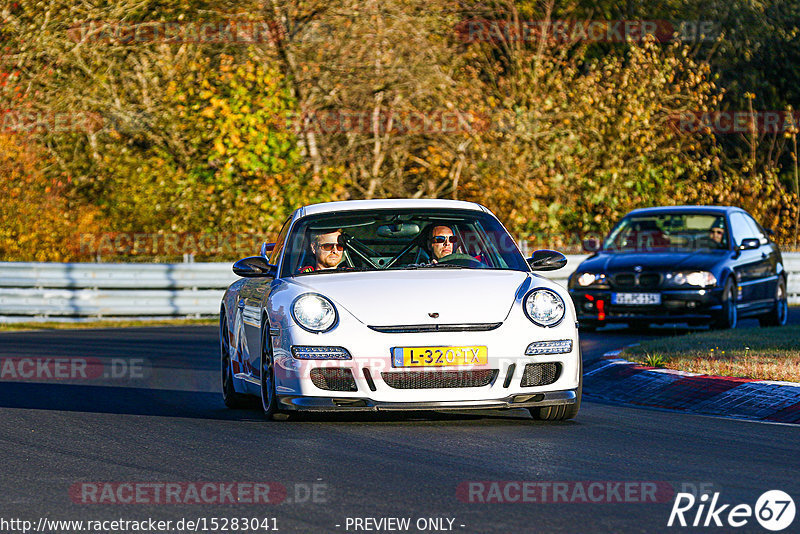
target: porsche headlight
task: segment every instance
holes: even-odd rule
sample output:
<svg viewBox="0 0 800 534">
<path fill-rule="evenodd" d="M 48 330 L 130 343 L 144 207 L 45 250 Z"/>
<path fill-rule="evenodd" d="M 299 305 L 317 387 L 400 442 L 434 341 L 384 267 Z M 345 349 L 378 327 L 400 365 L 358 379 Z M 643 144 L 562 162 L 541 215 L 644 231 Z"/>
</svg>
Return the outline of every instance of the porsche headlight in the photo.
<svg viewBox="0 0 800 534">
<path fill-rule="evenodd" d="M 524 300 L 523 305 L 526 314 L 531 321 L 540 326 L 550 327 L 556 325 L 563 319 L 565 312 L 565 304 L 562 298 L 556 293 L 548 289 L 537 289 L 530 292 Z"/>
<path fill-rule="evenodd" d="M 332 302 L 319 294 L 307 293 L 296 298 L 292 306 L 292 315 L 295 321 L 303 328 L 312 332 L 325 332 L 330 330 L 336 325 L 337 319 L 337 312 Z"/>
<path fill-rule="evenodd" d="M 606 284 L 606 274 L 598 274 L 586 272 L 577 277 L 577 284 L 582 287 L 589 286 L 593 284 Z"/>
</svg>

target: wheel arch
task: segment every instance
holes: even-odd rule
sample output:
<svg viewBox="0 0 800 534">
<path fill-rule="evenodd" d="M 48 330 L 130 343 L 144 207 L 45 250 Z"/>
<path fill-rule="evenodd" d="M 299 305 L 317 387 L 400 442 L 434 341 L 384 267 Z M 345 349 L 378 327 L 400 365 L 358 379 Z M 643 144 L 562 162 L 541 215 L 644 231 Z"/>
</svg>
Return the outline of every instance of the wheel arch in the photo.
<svg viewBox="0 0 800 534">
<path fill-rule="evenodd" d="M 722 272 L 720 277 L 719 284 L 719 288 L 723 290 L 729 279 L 733 282 L 734 287 L 738 286 L 735 273 L 731 267 L 725 267 Z"/>
</svg>

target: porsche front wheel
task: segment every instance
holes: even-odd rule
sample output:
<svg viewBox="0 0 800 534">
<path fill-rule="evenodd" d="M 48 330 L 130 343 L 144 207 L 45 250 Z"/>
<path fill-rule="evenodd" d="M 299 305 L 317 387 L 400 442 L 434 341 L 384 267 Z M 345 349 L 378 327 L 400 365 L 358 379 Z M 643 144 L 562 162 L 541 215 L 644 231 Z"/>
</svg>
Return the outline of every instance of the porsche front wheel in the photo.
<svg viewBox="0 0 800 534">
<path fill-rule="evenodd" d="M 578 353 L 581 360 L 579 366 L 579 380 L 576 392 L 576 403 L 567 405 L 557 405 L 533 408 L 529 408 L 532 417 L 537 420 L 558 421 L 572 419 L 576 417 L 580 408 L 582 397 L 583 376 L 582 354 Z"/>
<path fill-rule="evenodd" d="M 266 322 L 262 328 L 261 359 L 260 379 L 262 408 L 265 418 L 270 419 L 277 413 L 277 403 L 273 361 L 271 347 L 271 340 L 269 334 L 269 326 Z"/>
</svg>

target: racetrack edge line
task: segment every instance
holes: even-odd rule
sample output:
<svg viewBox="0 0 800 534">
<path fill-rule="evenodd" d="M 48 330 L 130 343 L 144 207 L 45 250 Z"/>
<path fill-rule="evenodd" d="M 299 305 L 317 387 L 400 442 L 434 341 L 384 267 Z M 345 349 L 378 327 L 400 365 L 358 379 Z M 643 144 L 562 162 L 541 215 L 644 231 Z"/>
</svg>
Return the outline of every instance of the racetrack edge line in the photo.
<svg viewBox="0 0 800 534">
<path fill-rule="evenodd" d="M 608 351 L 600 358 L 589 363 L 584 372 L 584 394 L 588 400 L 598 400 L 654 409 L 772 423 L 800 424 L 800 384 L 731 377 L 719 377 L 644 366 L 618 357 L 620 350 Z"/>
</svg>

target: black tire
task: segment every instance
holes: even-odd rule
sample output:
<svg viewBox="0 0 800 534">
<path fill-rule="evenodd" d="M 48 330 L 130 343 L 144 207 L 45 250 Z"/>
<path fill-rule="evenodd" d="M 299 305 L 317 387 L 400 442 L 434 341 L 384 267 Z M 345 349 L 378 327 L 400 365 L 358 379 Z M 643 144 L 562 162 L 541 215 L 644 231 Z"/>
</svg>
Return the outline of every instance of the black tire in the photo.
<svg viewBox="0 0 800 534">
<path fill-rule="evenodd" d="M 768 313 L 758 318 L 761 327 L 776 326 L 782 326 L 786 325 L 788 318 L 788 300 L 785 277 L 779 277 L 776 289 L 776 299 L 774 308 Z"/>
<path fill-rule="evenodd" d="M 579 382 L 576 394 L 576 403 L 568 405 L 559 405 L 540 407 L 529 408 L 532 418 L 536 420 L 557 421 L 572 419 L 576 417 L 580 408 L 582 397 L 583 375 L 582 355 L 579 351 L 580 364 L 579 362 Z"/>
<path fill-rule="evenodd" d="M 223 401 L 228 408 L 234 409 L 238 409 L 250 407 L 252 403 L 247 396 L 236 392 L 233 383 L 232 367 L 230 359 L 230 342 L 228 334 L 226 316 L 223 309 L 220 321 L 220 339 L 221 361 L 221 376 Z"/>
<path fill-rule="evenodd" d="M 261 353 L 260 365 L 261 403 L 264 416 L 267 419 L 272 419 L 278 412 L 277 406 L 278 406 L 276 393 L 274 373 L 274 361 L 272 357 L 271 340 L 269 333 L 269 325 L 265 320 L 262 326 Z"/>
<path fill-rule="evenodd" d="M 711 326 L 715 329 L 731 329 L 735 328 L 738 322 L 738 313 L 736 305 L 736 287 L 731 278 L 728 278 L 723 289 L 722 304 L 722 311 L 714 321 Z"/>
</svg>

